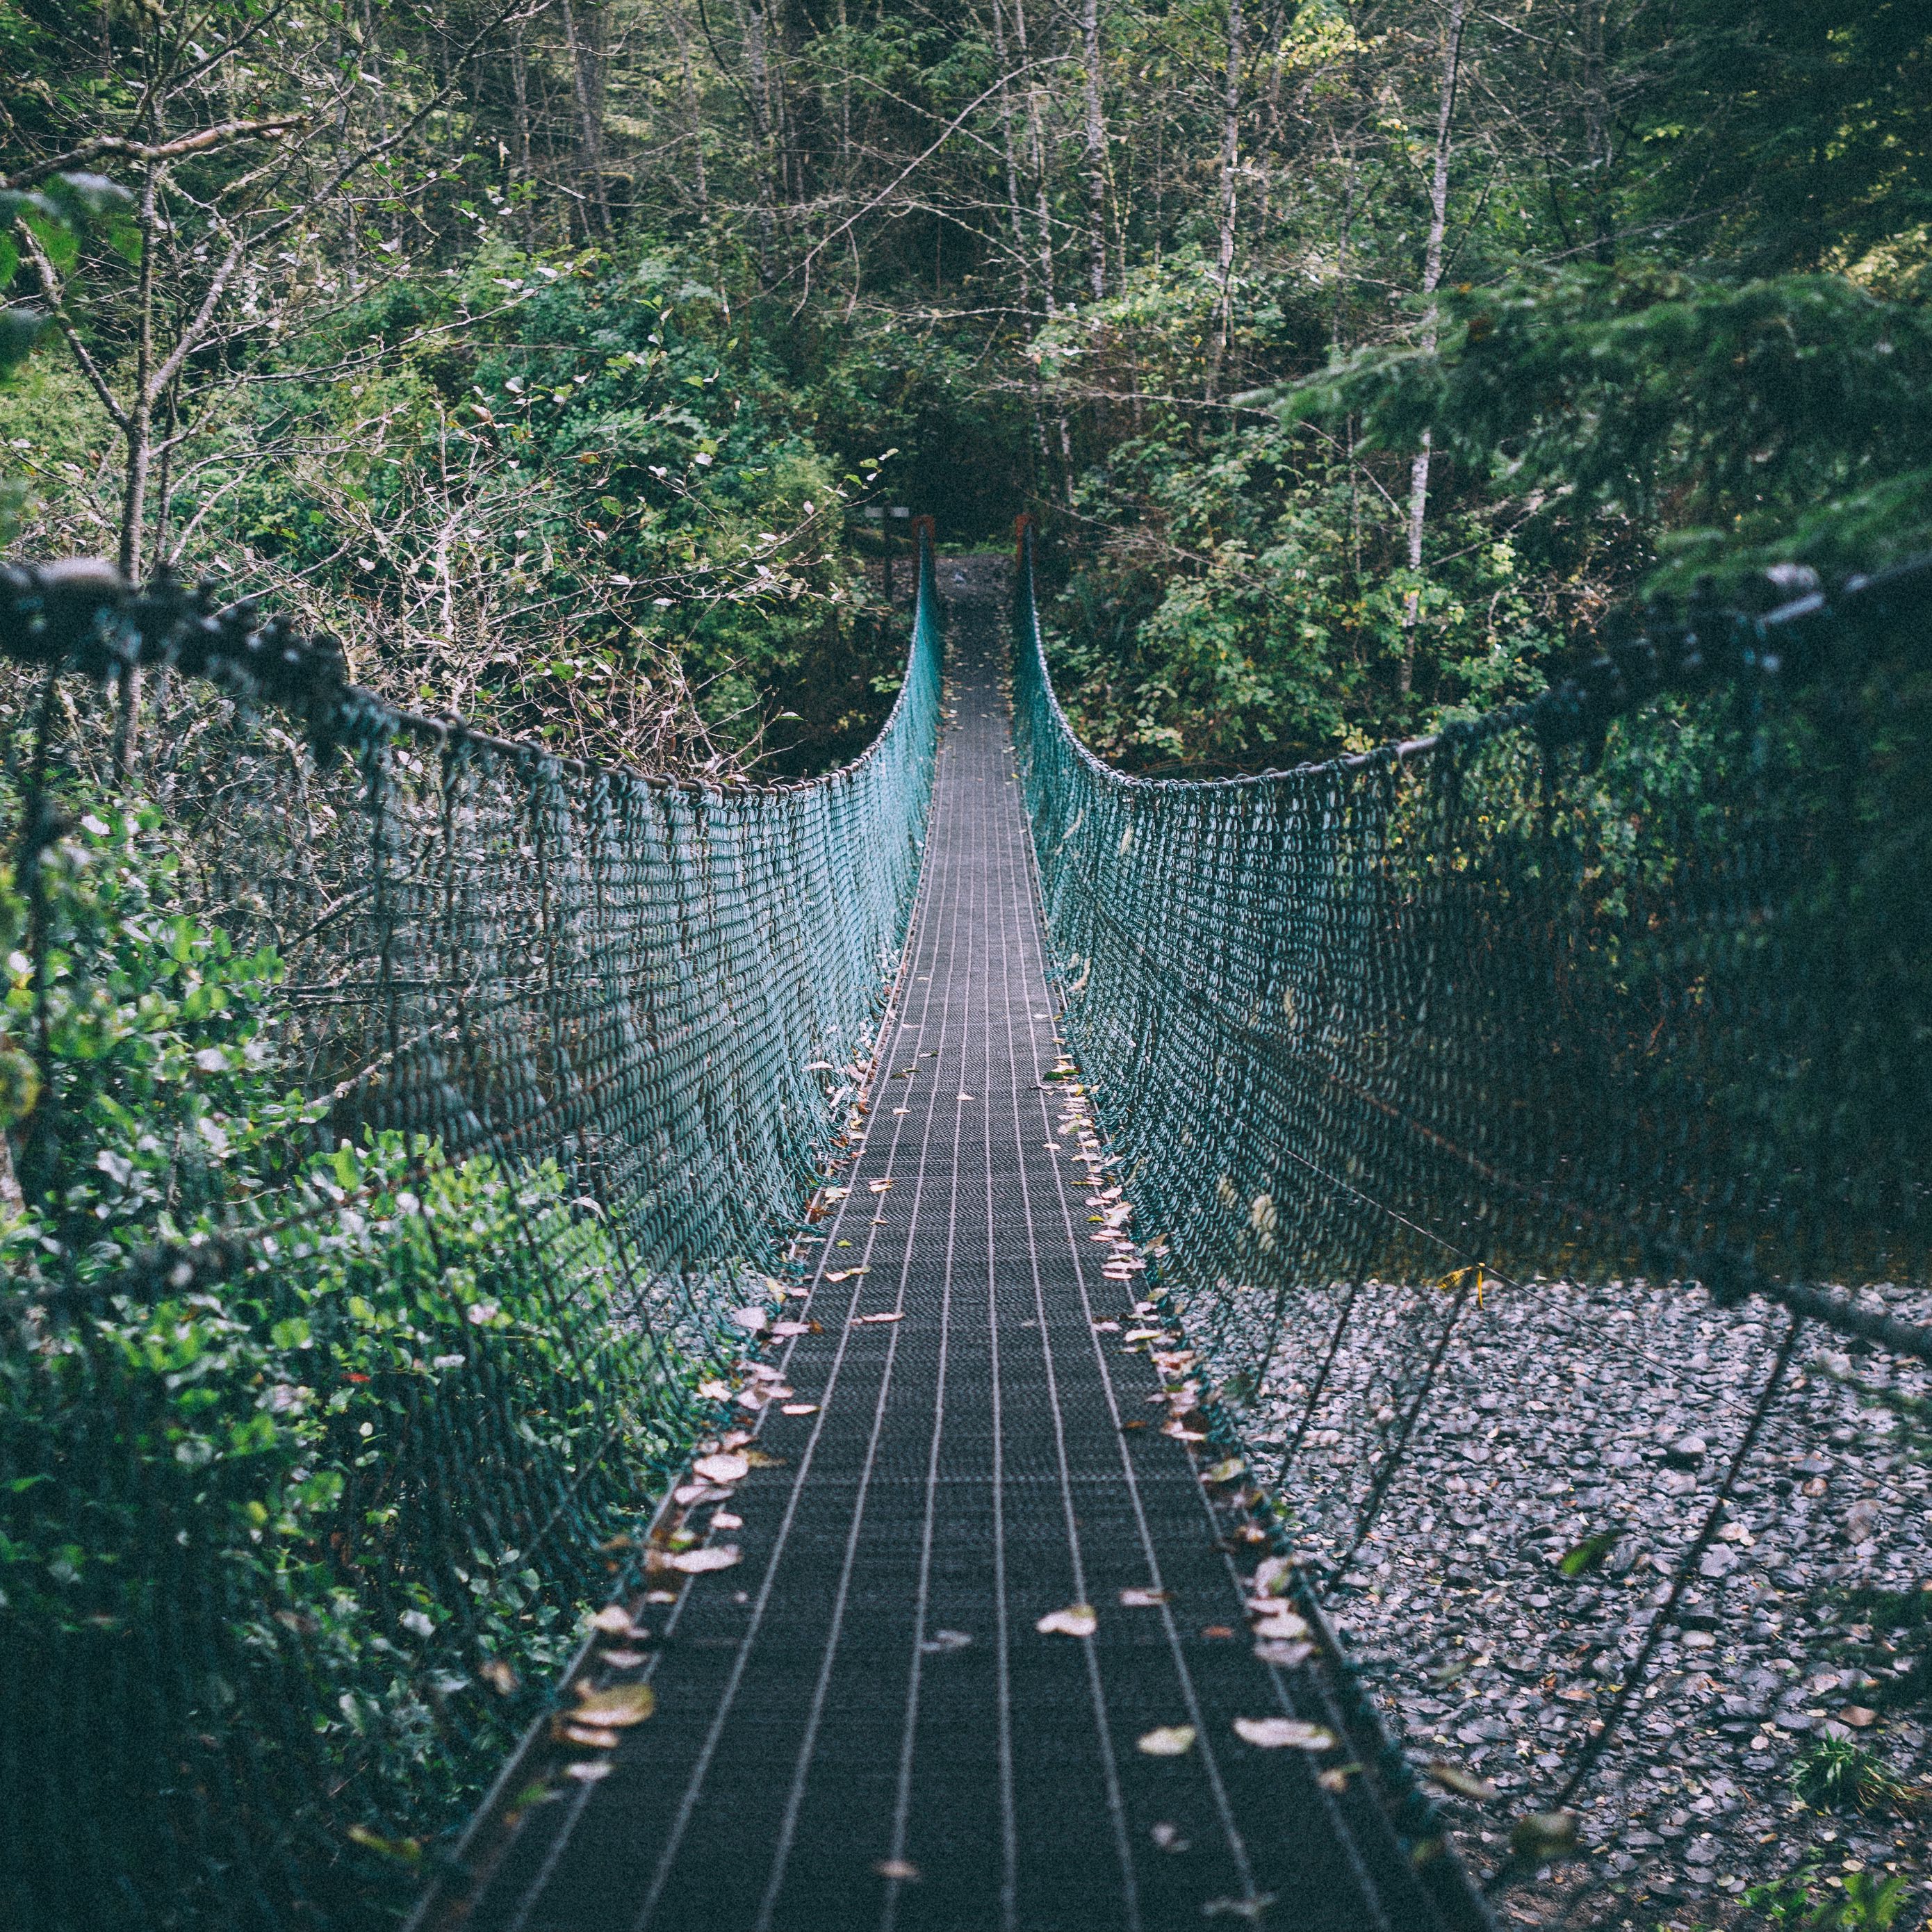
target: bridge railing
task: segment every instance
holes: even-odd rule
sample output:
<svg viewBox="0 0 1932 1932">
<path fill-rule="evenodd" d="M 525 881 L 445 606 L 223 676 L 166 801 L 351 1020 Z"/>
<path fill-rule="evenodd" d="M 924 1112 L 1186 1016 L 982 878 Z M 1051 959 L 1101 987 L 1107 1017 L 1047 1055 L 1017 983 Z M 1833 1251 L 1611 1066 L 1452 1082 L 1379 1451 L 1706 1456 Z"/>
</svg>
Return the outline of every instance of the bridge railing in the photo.
<svg viewBox="0 0 1932 1932">
<path fill-rule="evenodd" d="M 1932 944 L 1922 856 L 1932 828 L 1932 686 L 1922 652 L 1929 570 L 1917 566 L 1826 596 L 1801 582 L 1751 610 L 1652 610 L 1540 700 L 1363 756 L 1225 782 L 1148 781 L 1111 769 L 1079 744 L 1052 692 L 1023 533 L 1015 657 L 1020 754 L 1070 1041 L 1132 1213 L 1138 1248 L 1118 1264 L 1156 1279 L 1183 1412 L 1198 1401 L 1240 1470 L 1286 1509 L 1285 1544 L 1382 1671 L 1384 1708 L 1420 1751 L 1463 1765 L 1496 1809 L 1457 1801 L 1498 1879 L 1537 1868 L 1570 1824 L 1505 1857 L 1510 1818 L 1576 1808 L 1599 1874 L 1668 1806 L 1610 1752 L 1668 1712 L 1678 1758 L 1730 1786 L 1720 1817 L 1862 1751 L 1873 1790 L 1912 1784 L 1927 1768 L 1924 1730 L 1904 1712 L 1932 1684 L 1932 1659 L 1886 1629 L 1924 1630 L 1932 1571 L 1904 1438 L 1930 1392 Z M 1739 1878 L 1737 1851 L 1705 1875 Z"/>
<path fill-rule="evenodd" d="M 718 1382 L 828 1153 L 847 1132 L 915 890 L 936 746 L 940 649 L 927 542 L 904 685 L 880 737 L 856 762 L 808 783 L 712 787 L 583 765 L 388 706 L 345 682 L 339 652 L 164 580 L 134 592 L 99 565 L 0 566 L 5 1004 L 0 1020 L 0 1750 L 10 1811 L 0 1918 L 40 1927 L 346 1922 L 416 1889 L 422 1838 L 466 1808 L 575 1643 L 578 1614 L 644 1560 L 636 1543 L 664 1473 L 729 1392 Z M 146 669 L 144 755 L 118 778 L 107 687 Z"/>
</svg>

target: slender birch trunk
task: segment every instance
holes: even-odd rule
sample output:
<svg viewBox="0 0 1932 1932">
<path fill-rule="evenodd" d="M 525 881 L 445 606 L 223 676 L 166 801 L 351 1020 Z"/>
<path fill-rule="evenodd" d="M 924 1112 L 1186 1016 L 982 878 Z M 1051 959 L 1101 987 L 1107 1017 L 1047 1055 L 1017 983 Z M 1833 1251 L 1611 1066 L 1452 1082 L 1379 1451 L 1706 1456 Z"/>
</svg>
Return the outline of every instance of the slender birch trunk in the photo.
<svg viewBox="0 0 1932 1932">
<path fill-rule="evenodd" d="M 580 136 L 580 176 L 591 188 L 590 205 L 596 212 L 597 231 L 608 238 L 611 229 L 603 173 L 597 118 L 589 74 L 572 0 L 559 0 L 560 16 L 564 30 Z"/>
<path fill-rule="evenodd" d="M 1434 299 L 1441 280 L 1447 208 L 1450 142 L 1466 0 L 1450 0 L 1445 33 L 1431 194 L 1432 219 L 1426 244 L 1422 293 L 1432 298 L 1423 321 L 1422 346 L 1432 353 L 1438 343 L 1438 313 Z M 1426 429 L 1412 465 L 1407 539 L 1408 564 L 1412 572 L 1420 573 L 1432 455 L 1432 437 Z M 1419 585 L 1409 591 L 1405 600 L 1400 691 L 1405 698 L 1412 692 L 1419 622 L 1420 591 Z"/>
<path fill-rule="evenodd" d="M 1238 205 L 1239 124 L 1244 26 L 1242 0 L 1228 0 L 1226 52 L 1221 166 L 1217 268 L 1219 314 L 1208 384 L 1208 396 L 1211 401 L 1216 394 L 1231 338 L 1233 278 Z"/>
<path fill-rule="evenodd" d="M 1096 302 L 1104 298 L 1106 290 L 1106 141 L 1101 83 L 1100 0 L 1084 0 L 1082 24 L 1085 86 L 1085 141 L 1089 210 L 1091 292 Z"/>
</svg>

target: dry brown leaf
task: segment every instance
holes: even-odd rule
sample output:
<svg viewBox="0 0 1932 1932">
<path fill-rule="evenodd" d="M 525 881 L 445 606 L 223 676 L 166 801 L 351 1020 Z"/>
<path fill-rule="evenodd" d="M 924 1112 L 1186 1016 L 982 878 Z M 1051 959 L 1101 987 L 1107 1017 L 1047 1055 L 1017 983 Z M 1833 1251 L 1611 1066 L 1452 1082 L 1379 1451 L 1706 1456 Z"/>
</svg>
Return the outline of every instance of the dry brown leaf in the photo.
<svg viewBox="0 0 1932 1932">
<path fill-rule="evenodd" d="M 1243 1740 L 1260 1748 L 1292 1748 L 1314 1752 L 1333 1749 L 1336 1742 L 1334 1734 L 1324 1727 L 1297 1719 L 1280 1717 L 1257 1718 L 1238 1718 L 1233 1720 L 1233 1729 Z"/>
<path fill-rule="evenodd" d="M 1253 1648 L 1254 1655 L 1261 1661 L 1280 1668 L 1297 1668 L 1314 1654 L 1315 1647 L 1312 1642 L 1272 1640 L 1256 1642 Z"/>
<path fill-rule="evenodd" d="M 1124 1607 L 1155 1607 L 1172 1601 L 1172 1592 L 1168 1590 L 1149 1587 L 1128 1587 L 1122 1589 L 1119 1594 L 1120 1604 Z"/>
<path fill-rule="evenodd" d="M 620 1604 L 612 1604 L 601 1610 L 591 1620 L 592 1628 L 605 1633 L 629 1634 L 632 1628 L 632 1619 L 629 1611 Z"/>
<path fill-rule="evenodd" d="M 1042 1634 L 1060 1634 L 1082 1638 L 1094 1636 L 1097 1627 L 1097 1614 L 1091 1605 L 1078 1604 L 1048 1613 L 1036 1622 L 1036 1629 Z"/>
<path fill-rule="evenodd" d="M 620 1742 L 620 1732 L 615 1730 L 578 1724 L 566 1723 L 560 1727 L 559 1735 L 562 1741 L 581 1747 L 598 1748 L 614 1748 Z"/>
<path fill-rule="evenodd" d="M 652 1715 L 656 1705 L 655 1693 L 650 1685 L 643 1684 L 620 1684 L 596 1690 L 580 1682 L 577 1688 L 579 1706 L 568 1720 L 580 1726 L 614 1730 L 640 1724 Z"/>
<path fill-rule="evenodd" d="M 751 1468 L 748 1458 L 741 1454 L 720 1452 L 700 1458 L 692 1465 L 694 1473 L 711 1483 L 723 1485 L 734 1484 L 745 1478 Z"/>
<path fill-rule="evenodd" d="M 799 1402 L 782 1404 L 782 1414 L 790 1416 L 803 1416 L 816 1413 L 819 1406 L 814 1403 Z"/>
<path fill-rule="evenodd" d="M 902 1312 L 896 1311 L 872 1313 L 856 1317 L 855 1325 L 895 1323 L 904 1318 Z"/>
<path fill-rule="evenodd" d="M 1157 1727 L 1141 1736 L 1137 1741 L 1138 1750 L 1148 1755 L 1160 1756 L 1182 1756 L 1192 1749 L 1198 1734 L 1193 1726 L 1179 1725 Z"/>
<path fill-rule="evenodd" d="M 1486 1803 L 1495 1800 L 1498 1795 L 1497 1786 L 1475 1774 L 1454 1764 L 1440 1761 L 1430 1762 L 1426 1768 L 1426 1774 L 1433 1781 L 1457 1795 L 1480 1802 Z"/>
<path fill-rule="evenodd" d="M 902 1882 L 916 1882 L 922 1876 L 918 1868 L 907 1860 L 888 1858 L 877 1861 L 873 1869 L 881 1877 Z"/>
<path fill-rule="evenodd" d="M 669 1567 L 684 1574 L 698 1574 L 733 1567 L 741 1560 L 741 1551 L 734 1545 L 712 1545 L 681 1552 L 670 1558 Z"/>
</svg>

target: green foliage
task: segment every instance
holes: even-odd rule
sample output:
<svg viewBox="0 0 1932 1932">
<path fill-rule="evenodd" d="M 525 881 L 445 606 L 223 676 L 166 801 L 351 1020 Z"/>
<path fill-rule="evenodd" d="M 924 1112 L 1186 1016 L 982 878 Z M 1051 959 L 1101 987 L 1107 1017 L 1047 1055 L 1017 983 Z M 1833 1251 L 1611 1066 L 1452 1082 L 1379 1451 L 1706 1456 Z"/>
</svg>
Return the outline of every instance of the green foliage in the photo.
<svg viewBox="0 0 1932 1932">
<path fill-rule="evenodd" d="M 1799 1754 L 1792 1771 L 1792 1788 L 1802 1799 L 1822 1809 L 1855 1809 L 1862 1812 L 1908 1808 L 1915 1795 L 1875 1752 L 1847 1738 L 1826 1737 L 1816 1740 Z"/>
<path fill-rule="evenodd" d="M 1418 681 L 1431 710 L 1445 716 L 1531 695 L 1542 686 L 1540 662 L 1553 640 L 1518 544 L 1478 512 L 1446 520 L 1456 554 L 1442 568 L 1419 578 L 1399 566 L 1400 523 L 1325 442 L 1286 424 L 1228 433 L 1196 454 L 1179 436 L 1128 443 L 1082 492 L 1082 507 L 1120 532 L 1094 562 L 1076 573 L 1054 615 L 1053 668 L 1086 739 L 1107 755 L 1146 769 L 1239 770 L 1360 749 L 1403 729 L 1414 714 L 1400 686 L 1408 638 L 1404 604 L 1414 591 L 1422 628 Z"/>
<path fill-rule="evenodd" d="M 372 1850 L 446 1820 L 473 1792 L 574 1642 L 585 1575 L 602 1576 L 594 1510 L 555 1510 L 590 1475 L 640 1498 L 673 1448 L 640 1392 L 691 1384 L 696 1371 L 641 1333 L 611 1340 L 626 1268 L 613 1235 L 549 1163 L 523 1174 L 392 1133 L 316 1152 L 321 1106 L 289 1094 L 275 1042 L 281 970 L 272 953 L 242 954 L 182 909 L 178 865 L 151 812 L 100 806 L 50 850 L 39 884 L 45 971 L 37 982 L 20 947 L 34 910 L 17 890 L 0 897 L 9 946 L 8 1067 L 38 1059 L 42 1086 L 10 1088 L 25 1202 L 0 1226 L 0 1642 L 33 1654 L 63 1724 L 37 1744 L 37 1774 L 15 1793 L 16 1880 L 60 1892 L 75 1808 L 92 1821 L 93 1858 L 113 1870 L 145 1869 L 187 1914 L 220 1874 L 184 1859 L 196 1788 L 219 1787 L 300 1855 L 323 1900 L 362 1910 L 382 1858 Z M 142 1258 L 155 1240 L 222 1241 L 234 1258 L 217 1284 L 159 1273 Z M 179 1670 L 158 1666 L 160 1628 Z"/>
<path fill-rule="evenodd" d="M 134 198 L 124 187 L 95 174 L 62 172 L 51 176 L 37 189 L 0 189 L 0 295 L 13 283 L 22 262 L 20 246 L 13 232 L 16 223 L 23 224 L 56 268 L 70 268 L 79 256 L 82 233 L 91 227 L 117 253 L 131 262 L 138 262 L 141 242 L 128 213 Z M 7 376 L 30 353 L 49 319 L 44 310 L 16 304 L 0 310 L 0 378 Z"/>
<path fill-rule="evenodd" d="M 1721 566 L 1737 575 L 1792 556 L 1830 567 L 1874 564 L 1932 543 L 1932 472 L 1922 461 L 1932 408 L 1932 323 L 1922 310 L 1880 299 L 1838 277 L 1804 276 L 1735 285 L 1640 264 L 1617 270 L 1580 266 L 1552 277 L 1446 293 L 1440 350 L 1371 350 L 1287 397 L 1284 412 L 1334 418 L 1358 414 L 1370 440 L 1390 449 L 1413 446 L 1424 431 L 1478 471 L 1496 473 L 1515 494 L 1656 529 L 1667 522 L 1676 572 Z"/>
<path fill-rule="evenodd" d="M 1742 1902 L 1779 1932 L 1886 1932 L 1897 1924 L 1909 1900 L 1910 1883 L 1903 1875 L 1882 1876 L 1866 1870 L 1845 1874 L 1837 1886 L 1826 1886 L 1821 1871 L 1822 1854 L 1814 1848 L 1792 1871 L 1774 1880 L 1746 1888 Z"/>
</svg>

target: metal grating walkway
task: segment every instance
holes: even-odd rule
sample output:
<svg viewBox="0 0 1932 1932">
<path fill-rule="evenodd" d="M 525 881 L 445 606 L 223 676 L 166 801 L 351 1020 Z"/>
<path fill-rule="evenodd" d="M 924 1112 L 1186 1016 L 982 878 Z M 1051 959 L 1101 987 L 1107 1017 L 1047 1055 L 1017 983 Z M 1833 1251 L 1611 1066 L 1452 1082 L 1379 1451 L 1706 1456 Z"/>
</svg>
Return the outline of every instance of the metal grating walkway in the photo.
<svg viewBox="0 0 1932 1932">
<path fill-rule="evenodd" d="M 924 880 L 900 998 L 874 1089 L 868 1138 L 824 1236 L 804 1312 L 822 1330 L 788 1340 L 777 1359 L 806 1415 L 765 1408 L 758 1442 L 780 1464 L 753 1470 L 727 1504 L 741 1564 L 692 1580 L 674 1606 L 641 1606 L 657 1714 L 628 1735 L 608 1776 L 526 1811 L 500 1844 L 466 1912 L 446 1898 L 430 1919 L 494 1932 L 1101 1932 L 1202 1924 L 1204 1913 L 1304 1932 L 1418 1931 L 1465 1918 L 1424 1895 L 1360 1778 L 1325 1791 L 1305 1756 L 1239 1742 L 1233 1718 L 1290 1714 L 1340 1724 L 1329 1682 L 1316 1670 L 1280 1672 L 1251 1654 L 1235 1570 L 1186 1450 L 1159 1432 L 1154 1370 L 1095 1324 L 1131 1310 L 1132 1288 L 1104 1278 L 1087 1198 L 1053 1142 L 1065 1100 L 1045 1076 L 1058 1058 L 1030 853 L 1000 683 L 1005 632 L 998 593 L 953 607 L 952 681 Z M 1081 1602 L 1099 1610 L 1091 1639 L 1038 1632 L 1042 1615 Z M 1168 1725 L 1193 1725 L 1198 1742 L 1180 1756 L 1145 1755 L 1136 1739 Z M 1171 1592 L 1166 1604 L 1121 1607 L 1126 1588 Z"/>
</svg>

